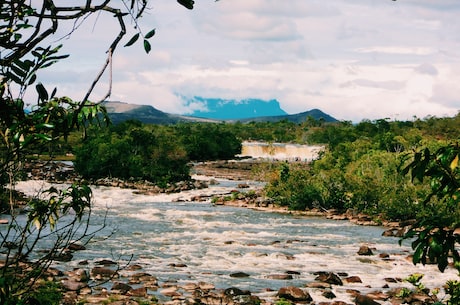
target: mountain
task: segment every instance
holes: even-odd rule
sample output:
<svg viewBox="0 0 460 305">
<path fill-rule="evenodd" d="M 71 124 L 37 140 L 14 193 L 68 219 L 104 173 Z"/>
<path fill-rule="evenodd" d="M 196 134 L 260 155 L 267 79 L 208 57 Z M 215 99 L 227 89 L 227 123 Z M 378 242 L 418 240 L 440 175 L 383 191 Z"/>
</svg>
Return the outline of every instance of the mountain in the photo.
<svg viewBox="0 0 460 305">
<path fill-rule="evenodd" d="M 205 122 L 214 120 L 209 120 L 178 115 L 170 114 L 161 111 L 149 105 L 140 105 L 132 104 L 116 101 L 106 101 L 104 105 L 111 120 L 115 124 L 117 124 L 130 119 L 138 120 L 144 123 L 151 124 L 174 124 L 183 121 L 198 121 Z"/>
<path fill-rule="evenodd" d="M 284 120 L 290 121 L 299 124 L 305 122 L 308 117 L 312 117 L 316 120 L 321 120 L 325 122 L 335 122 L 338 120 L 318 109 L 313 109 L 308 111 L 296 114 L 290 115 L 271 116 L 265 117 L 258 117 L 247 119 L 241 120 L 237 120 L 244 123 L 251 122 L 275 122 L 279 121 Z"/>
<path fill-rule="evenodd" d="M 259 99 L 249 99 L 239 100 L 229 99 L 209 98 L 195 97 L 187 101 L 186 105 L 197 105 L 200 109 L 193 112 L 190 116 L 196 117 L 200 117 L 219 120 L 234 120 L 247 119 L 257 117 L 267 117 L 271 116 L 288 115 L 285 111 L 281 109 L 279 102 L 275 99 L 267 101 Z"/>
<path fill-rule="evenodd" d="M 239 118 L 225 119 L 217 119 L 171 114 L 163 112 L 149 105 L 138 105 L 115 101 L 109 101 L 104 103 L 110 118 L 114 124 L 117 124 L 124 121 L 132 119 L 142 121 L 140 122 L 151 124 L 174 124 L 180 122 L 214 122 L 216 123 L 224 121 L 231 122 L 237 122 L 237 121 L 245 123 L 250 122 L 275 122 L 283 120 L 291 121 L 296 123 L 300 123 L 306 120 L 310 116 L 317 120 L 321 119 L 327 122 L 333 122 L 337 120 L 321 111 L 322 110 L 315 109 L 297 114 L 289 115 L 288 114 L 267 116 L 256 116 L 251 118 L 237 119 Z"/>
</svg>

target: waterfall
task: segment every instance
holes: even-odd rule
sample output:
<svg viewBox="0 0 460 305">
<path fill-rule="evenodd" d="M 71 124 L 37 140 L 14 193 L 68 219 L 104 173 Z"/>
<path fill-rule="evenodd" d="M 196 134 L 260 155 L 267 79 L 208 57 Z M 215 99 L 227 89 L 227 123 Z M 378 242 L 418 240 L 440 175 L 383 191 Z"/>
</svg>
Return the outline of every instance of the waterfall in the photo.
<svg viewBox="0 0 460 305">
<path fill-rule="evenodd" d="M 268 159 L 275 160 L 302 161 L 310 161 L 318 158 L 320 152 L 324 150 L 324 146 L 318 146 L 294 144 L 282 143 L 277 143 L 255 142 L 244 141 L 242 144 L 242 151 L 240 155 L 242 157 L 247 157 Z"/>
</svg>

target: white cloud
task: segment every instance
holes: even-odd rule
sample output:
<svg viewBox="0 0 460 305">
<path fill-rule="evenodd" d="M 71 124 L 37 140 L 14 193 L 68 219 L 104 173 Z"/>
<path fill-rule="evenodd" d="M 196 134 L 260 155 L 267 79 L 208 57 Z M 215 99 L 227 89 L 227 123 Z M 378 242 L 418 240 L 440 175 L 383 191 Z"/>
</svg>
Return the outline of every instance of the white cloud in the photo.
<svg viewBox="0 0 460 305">
<path fill-rule="evenodd" d="M 406 119 L 431 115 L 455 115 L 460 108 L 458 88 L 460 69 L 460 20 L 460 2 L 453 0 L 438 1 L 344 0 L 289 0 L 240 0 L 196 1 L 195 9 L 190 11 L 169 0 L 154 0 L 151 10 L 140 25 L 143 30 L 157 29 L 149 56 L 144 53 L 141 45 L 118 49 L 114 58 L 113 89 L 112 99 L 139 104 L 150 104 L 163 111 L 174 113 L 186 113 L 203 106 L 198 103 L 184 104 L 183 97 L 199 96 L 212 98 L 233 99 L 259 98 L 268 100 L 277 98 L 283 110 L 292 113 L 318 108 L 340 119 L 357 121 L 395 116 Z M 43 82 L 58 86 L 61 94 L 81 98 L 84 94 L 105 60 L 105 51 L 114 35 L 116 26 L 112 18 L 102 18 L 91 21 L 81 28 L 68 40 L 62 41 L 71 57 L 48 71 L 42 72 Z M 105 94 L 109 83 L 106 77 L 94 93 L 95 98 Z"/>
</svg>

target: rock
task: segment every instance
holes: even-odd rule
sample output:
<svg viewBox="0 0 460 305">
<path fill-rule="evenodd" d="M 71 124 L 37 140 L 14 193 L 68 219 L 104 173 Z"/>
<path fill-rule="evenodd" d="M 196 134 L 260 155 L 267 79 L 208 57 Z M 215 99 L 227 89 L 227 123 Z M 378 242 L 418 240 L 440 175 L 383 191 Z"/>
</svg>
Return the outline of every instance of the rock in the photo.
<svg viewBox="0 0 460 305">
<path fill-rule="evenodd" d="M 337 297 L 336 296 L 331 290 L 327 290 L 323 292 L 322 295 L 323 296 L 328 299 L 332 299 Z"/>
<path fill-rule="evenodd" d="M 278 298 L 282 298 L 296 302 L 309 302 L 313 301 L 313 300 L 309 293 L 304 291 L 301 289 L 297 287 L 293 286 L 287 286 L 289 287 L 284 287 L 280 288 L 277 294 Z"/>
<path fill-rule="evenodd" d="M 117 275 L 116 271 L 110 269 L 105 267 L 94 267 L 91 271 L 91 275 L 97 279 L 111 277 Z"/>
<path fill-rule="evenodd" d="M 290 274 L 271 274 L 273 275 L 269 275 L 265 278 L 269 279 L 280 280 L 289 280 L 293 279 L 293 276 Z"/>
<path fill-rule="evenodd" d="M 181 295 L 178 292 L 178 287 L 176 286 L 171 286 L 161 290 L 160 293 L 165 296 L 171 297 L 175 297 Z"/>
<path fill-rule="evenodd" d="M 120 294 L 125 294 L 129 291 L 133 289 L 132 288 L 130 285 L 123 283 L 119 282 L 115 282 L 112 287 L 111 290 L 113 291 L 115 290 L 120 292 Z"/>
<path fill-rule="evenodd" d="M 113 261 L 109 260 L 104 260 L 106 259 L 99 261 L 98 260 L 95 264 L 104 266 L 108 266 L 117 265 L 117 263 Z"/>
<path fill-rule="evenodd" d="M 135 265 L 131 265 L 126 268 L 126 270 L 133 271 L 137 270 L 141 270 L 142 268 L 142 266 L 137 264 L 133 264 Z"/>
<path fill-rule="evenodd" d="M 319 275 L 314 279 L 316 280 L 334 285 L 338 285 L 342 286 L 343 284 L 343 283 L 339 276 L 331 272 L 318 272 L 314 274 L 317 275 Z"/>
<path fill-rule="evenodd" d="M 127 293 L 127 295 L 135 297 L 146 297 L 147 295 L 147 289 L 144 287 L 140 287 L 138 288 L 129 290 Z"/>
<path fill-rule="evenodd" d="M 86 247 L 80 244 L 74 243 L 70 243 L 67 248 L 68 250 L 73 251 L 77 251 L 86 250 Z"/>
<path fill-rule="evenodd" d="M 360 277 L 358 276 L 352 276 L 345 278 L 345 281 L 348 283 L 362 283 L 362 281 Z"/>
<path fill-rule="evenodd" d="M 252 294 L 250 292 L 246 290 L 244 291 L 240 289 L 235 287 L 233 287 L 225 289 L 224 294 L 224 295 L 231 296 L 248 295 Z"/>
<path fill-rule="evenodd" d="M 381 304 L 377 302 L 370 297 L 365 295 L 358 294 L 355 299 L 355 304 L 358 305 L 381 305 Z"/>
<path fill-rule="evenodd" d="M 366 245 L 362 245 L 359 249 L 357 253 L 359 254 L 357 255 L 368 256 L 373 255 L 373 253 L 371 249 L 367 246 Z"/>
<path fill-rule="evenodd" d="M 323 282 L 311 282 L 306 285 L 306 287 L 310 288 L 319 289 L 326 289 L 331 288 L 331 284 Z"/>
<path fill-rule="evenodd" d="M 250 275 L 246 273 L 242 272 L 238 272 L 230 274 L 230 277 L 239 278 L 249 277 Z"/>
<path fill-rule="evenodd" d="M 89 281 L 89 277 L 87 271 L 83 269 L 79 268 L 77 268 L 73 270 L 65 273 L 72 278 L 72 280 L 79 282 L 85 282 Z"/>
<path fill-rule="evenodd" d="M 387 300 L 389 297 L 389 295 L 381 291 L 374 291 L 376 292 L 371 292 L 366 295 L 367 296 L 375 300 Z"/>
<path fill-rule="evenodd" d="M 214 284 L 203 282 L 199 282 L 201 283 L 198 283 L 199 288 L 202 290 L 211 290 L 215 289 L 215 288 Z"/>
<path fill-rule="evenodd" d="M 397 279 L 393 278 L 384 278 L 385 281 L 389 283 L 396 283 L 399 281 Z"/>
<path fill-rule="evenodd" d="M 395 235 L 394 231 L 396 230 L 393 229 L 389 229 L 385 230 L 382 234 L 382 236 L 387 237 L 394 237 Z"/>
</svg>

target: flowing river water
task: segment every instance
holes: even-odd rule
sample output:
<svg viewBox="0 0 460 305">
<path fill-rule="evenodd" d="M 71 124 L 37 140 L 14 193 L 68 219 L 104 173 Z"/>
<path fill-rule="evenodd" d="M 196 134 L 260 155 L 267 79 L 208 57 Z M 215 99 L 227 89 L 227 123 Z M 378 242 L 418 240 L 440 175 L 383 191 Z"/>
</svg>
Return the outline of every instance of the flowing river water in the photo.
<svg viewBox="0 0 460 305">
<path fill-rule="evenodd" d="M 168 195 L 139 195 L 131 190 L 112 187 L 93 187 L 95 202 L 92 219 L 93 226 L 101 225 L 106 217 L 107 226 L 98 234 L 102 237 L 115 230 L 111 237 L 89 244 L 86 250 L 75 252 L 73 260 L 67 263 L 59 263 L 64 268 L 69 268 L 86 259 L 90 264 L 102 259 L 127 261 L 132 258 L 132 262 L 141 265 L 144 271 L 156 276 L 162 282 L 174 281 L 178 283 L 197 282 L 209 282 L 220 288 L 238 287 L 263 296 L 274 295 L 280 287 L 293 285 L 300 287 L 315 281 L 314 272 L 327 271 L 361 277 L 362 283 L 346 283 L 342 286 L 332 286 L 337 299 L 350 303 L 352 299 L 346 289 L 356 289 L 363 293 L 380 290 L 386 285 L 393 287 L 409 285 L 405 283 L 389 283 L 385 278 L 402 279 L 413 273 L 425 273 L 423 281 L 429 287 L 441 287 L 447 279 L 456 279 L 456 273 L 451 269 L 442 274 L 433 266 L 414 266 L 407 257 L 411 252 L 408 241 L 398 246 L 398 238 L 381 236 L 385 228 L 359 226 L 346 221 L 331 220 L 319 217 L 300 216 L 228 206 L 216 206 L 208 202 L 183 201 L 197 194 L 221 193 L 237 187 L 236 182 L 223 180 L 219 184 L 206 189 Z M 43 186 L 43 181 L 28 181 L 18 183 L 16 188 L 30 194 Z M 356 253 L 361 245 L 367 245 L 374 249 L 374 256 L 360 256 Z M 316 302 L 327 300 L 319 292 L 309 291 Z M 291 280 L 276 279 L 276 275 L 294 274 Z M 249 277 L 235 278 L 230 275 L 243 271 Z M 381 253 L 390 254 L 388 259 L 379 258 Z"/>
</svg>

